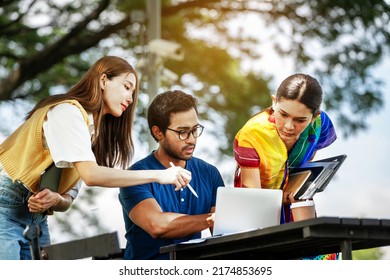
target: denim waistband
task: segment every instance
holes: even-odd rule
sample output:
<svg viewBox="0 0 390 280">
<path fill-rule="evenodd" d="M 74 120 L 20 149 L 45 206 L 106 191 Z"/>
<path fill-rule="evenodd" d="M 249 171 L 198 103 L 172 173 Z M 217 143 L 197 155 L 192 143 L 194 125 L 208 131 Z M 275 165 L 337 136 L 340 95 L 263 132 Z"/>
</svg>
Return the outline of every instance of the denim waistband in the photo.
<svg viewBox="0 0 390 280">
<path fill-rule="evenodd" d="M 9 191 L 15 194 L 16 196 L 21 197 L 26 201 L 32 193 L 30 191 L 21 181 L 17 180 L 13 182 L 11 178 L 2 174 L 0 174 L 0 187 L 7 188 L 8 190 Z"/>
<path fill-rule="evenodd" d="M 0 194 L 2 194 L 6 200 L 6 205 L 3 205 L 4 209 L 7 208 L 8 214 L 15 218 L 12 214 L 18 216 L 15 220 L 24 225 L 27 225 L 33 223 L 38 223 L 45 222 L 48 212 L 46 211 L 42 213 L 35 213 L 29 212 L 28 205 L 28 200 L 33 193 L 26 188 L 22 182 L 18 181 L 12 181 L 10 177 L 0 175 Z"/>
</svg>

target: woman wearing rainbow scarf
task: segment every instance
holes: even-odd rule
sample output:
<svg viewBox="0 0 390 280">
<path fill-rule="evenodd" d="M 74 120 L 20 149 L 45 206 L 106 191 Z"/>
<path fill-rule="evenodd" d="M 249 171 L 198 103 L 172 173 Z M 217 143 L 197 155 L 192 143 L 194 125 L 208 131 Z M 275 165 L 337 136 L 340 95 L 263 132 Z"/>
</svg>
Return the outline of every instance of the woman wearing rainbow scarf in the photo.
<svg viewBox="0 0 390 280">
<path fill-rule="evenodd" d="M 278 189 L 285 189 L 288 179 L 288 168 L 293 167 L 298 167 L 312 159 L 317 151 L 332 144 L 337 139 L 334 127 L 328 115 L 320 110 L 323 95 L 321 87 L 316 79 L 306 74 L 295 74 L 288 77 L 282 82 L 277 91 L 276 96 L 272 95 L 272 107 L 268 108 L 254 116 L 245 124 L 237 134 L 234 141 L 234 154 L 237 165 L 235 176 L 235 187 Z M 284 192 L 283 201 L 281 223 L 293 222 L 290 206 L 295 201 L 290 193 Z M 337 259 L 339 254 L 329 254 L 313 257 L 317 259 Z"/>
</svg>

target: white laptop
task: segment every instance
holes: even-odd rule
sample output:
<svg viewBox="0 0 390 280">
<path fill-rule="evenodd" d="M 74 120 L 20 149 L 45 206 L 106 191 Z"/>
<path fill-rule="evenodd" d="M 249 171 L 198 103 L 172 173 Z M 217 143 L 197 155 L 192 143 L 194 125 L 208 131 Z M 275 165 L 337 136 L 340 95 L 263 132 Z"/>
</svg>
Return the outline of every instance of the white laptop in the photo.
<svg viewBox="0 0 390 280">
<path fill-rule="evenodd" d="M 217 193 L 213 236 L 223 235 L 247 231 L 264 228 L 281 224 L 280 223 L 282 201 L 282 190 L 268 189 L 221 187 L 217 189 Z"/>
</svg>

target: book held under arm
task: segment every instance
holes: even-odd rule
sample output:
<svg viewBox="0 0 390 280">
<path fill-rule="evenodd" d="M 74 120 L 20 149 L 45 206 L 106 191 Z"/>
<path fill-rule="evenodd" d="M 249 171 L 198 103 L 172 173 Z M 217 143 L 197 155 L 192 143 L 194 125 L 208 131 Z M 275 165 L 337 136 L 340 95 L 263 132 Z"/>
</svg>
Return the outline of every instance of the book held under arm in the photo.
<svg viewBox="0 0 390 280">
<path fill-rule="evenodd" d="M 54 192 L 59 192 L 58 190 L 60 183 L 62 173 L 62 169 L 61 168 L 57 168 L 53 162 L 46 170 L 42 172 L 39 185 L 39 191 L 40 191 L 47 188 Z"/>
</svg>

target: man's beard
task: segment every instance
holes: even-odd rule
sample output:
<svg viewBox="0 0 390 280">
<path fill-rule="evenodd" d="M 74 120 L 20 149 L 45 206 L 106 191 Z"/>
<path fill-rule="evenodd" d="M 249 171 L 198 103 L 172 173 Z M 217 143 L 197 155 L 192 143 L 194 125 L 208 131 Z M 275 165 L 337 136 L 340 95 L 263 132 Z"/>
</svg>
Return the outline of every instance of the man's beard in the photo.
<svg viewBox="0 0 390 280">
<path fill-rule="evenodd" d="M 174 159 L 188 161 L 186 160 L 190 160 L 192 157 L 192 153 L 191 155 L 183 156 L 182 156 L 173 150 L 169 144 L 163 144 L 162 147 L 167 155 L 170 157 Z M 182 151 L 188 148 L 189 147 L 194 147 L 195 150 L 195 145 L 186 145 L 180 150 Z"/>
</svg>

